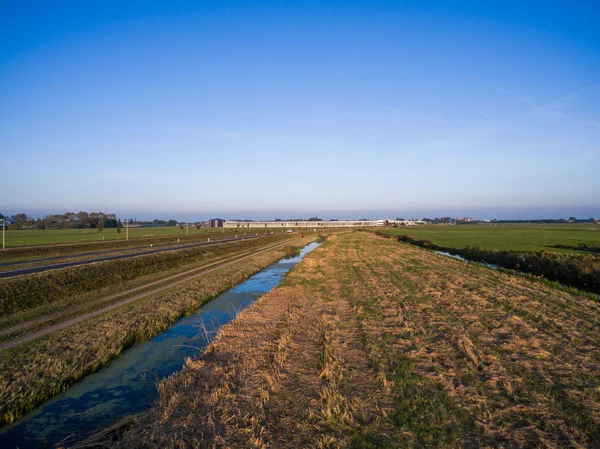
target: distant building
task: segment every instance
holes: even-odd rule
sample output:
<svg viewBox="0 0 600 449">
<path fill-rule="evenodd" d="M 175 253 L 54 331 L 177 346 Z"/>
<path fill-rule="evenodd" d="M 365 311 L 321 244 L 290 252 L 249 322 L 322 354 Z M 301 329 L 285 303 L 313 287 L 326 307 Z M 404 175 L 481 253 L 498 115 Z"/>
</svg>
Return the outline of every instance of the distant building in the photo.
<svg viewBox="0 0 600 449">
<path fill-rule="evenodd" d="M 402 221 L 402 222 L 391 220 L 323 220 L 317 221 L 305 220 L 290 220 L 286 221 L 282 220 L 274 221 L 256 221 L 248 222 L 244 221 L 228 220 L 223 226 L 229 228 L 286 228 L 290 229 L 297 228 L 309 228 L 318 229 L 336 227 L 334 228 L 347 227 L 366 227 L 387 226 L 397 224 L 413 225 L 418 224 L 425 224 L 421 221 Z"/>
<path fill-rule="evenodd" d="M 216 218 L 214 219 L 209 220 L 210 227 L 213 228 L 219 228 L 223 227 L 225 220 L 223 219 Z"/>
</svg>

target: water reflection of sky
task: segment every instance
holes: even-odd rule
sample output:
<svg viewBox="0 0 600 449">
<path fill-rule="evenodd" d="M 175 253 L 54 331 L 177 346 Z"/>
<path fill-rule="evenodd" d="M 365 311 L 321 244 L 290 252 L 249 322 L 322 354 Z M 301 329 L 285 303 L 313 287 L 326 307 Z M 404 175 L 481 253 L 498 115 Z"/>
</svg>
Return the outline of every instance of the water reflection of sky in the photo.
<svg viewBox="0 0 600 449">
<path fill-rule="evenodd" d="M 435 253 L 449 257 L 459 260 L 467 262 L 472 262 L 467 259 L 459 255 L 452 254 L 447 252 L 434 250 Z M 482 262 L 474 262 L 490 268 L 496 269 L 498 265 Z"/>
<path fill-rule="evenodd" d="M 125 351 L 122 355 L 100 371 L 86 377 L 63 393 L 48 401 L 0 434 L 0 448 L 22 447 L 38 447 L 42 441 L 52 446 L 61 441 L 65 444 L 80 439 L 90 432 L 106 425 L 124 415 L 141 411 L 155 399 L 157 381 L 181 369 L 185 358 L 197 355 L 199 350 L 206 346 L 208 338 L 212 338 L 220 326 L 232 320 L 237 312 L 247 307 L 259 297 L 279 284 L 284 275 L 309 252 L 319 245 L 313 243 L 304 248 L 299 256 L 278 261 L 234 288 L 220 295 L 203 306 L 195 314 L 184 318 L 164 332 L 150 340 L 139 344 Z"/>
</svg>

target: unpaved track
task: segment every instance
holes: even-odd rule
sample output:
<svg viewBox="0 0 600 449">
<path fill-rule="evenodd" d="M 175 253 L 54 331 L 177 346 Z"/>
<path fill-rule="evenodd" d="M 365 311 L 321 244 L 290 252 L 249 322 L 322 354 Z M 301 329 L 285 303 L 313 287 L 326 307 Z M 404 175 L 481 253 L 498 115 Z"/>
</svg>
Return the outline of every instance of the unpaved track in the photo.
<svg viewBox="0 0 600 449">
<path fill-rule="evenodd" d="M 288 240 L 280 243 L 274 244 L 256 251 L 251 251 L 222 260 L 163 279 L 91 302 L 83 305 L 72 308 L 0 331 L 0 334 L 4 335 L 50 320 L 65 316 L 92 305 L 108 301 L 147 288 L 152 285 L 161 284 L 167 281 L 185 276 L 186 277 L 159 287 L 116 302 L 101 309 L 78 316 L 65 321 L 45 328 L 33 333 L 24 335 L 0 344 L 0 350 L 5 350 L 50 334 L 74 325 L 86 320 L 103 314 L 143 298 L 168 289 L 231 265 L 278 247 L 291 244 Z M 191 273 L 196 274 L 186 276 Z"/>
</svg>

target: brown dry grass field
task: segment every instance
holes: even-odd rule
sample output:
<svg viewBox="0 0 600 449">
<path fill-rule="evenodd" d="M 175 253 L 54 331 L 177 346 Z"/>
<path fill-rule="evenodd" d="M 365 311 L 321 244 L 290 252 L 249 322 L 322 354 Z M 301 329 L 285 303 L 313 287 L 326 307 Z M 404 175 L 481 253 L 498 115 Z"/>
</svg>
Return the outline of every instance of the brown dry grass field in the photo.
<svg viewBox="0 0 600 449">
<path fill-rule="evenodd" d="M 600 447 L 600 360 L 599 345 L 600 303 L 589 295 L 566 292 L 542 282 L 459 261 L 362 232 L 334 236 L 306 257 L 286 278 L 282 284 L 224 328 L 209 348 L 196 359 L 188 360 L 182 371 L 159 383 L 159 398 L 150 410 L 136 417 L 114 445 L 125 447 L 281 447 L 285 448 L 308 447 Z"/>
</svg>

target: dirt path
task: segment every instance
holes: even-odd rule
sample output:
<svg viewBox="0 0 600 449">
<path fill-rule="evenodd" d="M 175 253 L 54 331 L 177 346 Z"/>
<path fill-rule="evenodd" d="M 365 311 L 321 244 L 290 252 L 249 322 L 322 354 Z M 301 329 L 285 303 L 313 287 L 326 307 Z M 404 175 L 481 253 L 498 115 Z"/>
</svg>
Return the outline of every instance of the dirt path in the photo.
<svg viewBox="0 0 600 449">
<path fill-rule="evenodd" d="M 289 241 L 274 244 L 260 250 L 247 252 L 191 270 L 132 289 L 78 306 L 6 329 L 0 330 L 0 335 L 5 335 L 51 320 L 66 316 L 84 308 L 112 300 L 152 286 L 185 276 L 186 277 L 162 286 L 116 302 L 101 309 L 78 316 L 29 334 L 24 335 L 0 344 L 0 350 L 5 350 L 36 339 L 79 323 L 86 320 L 103 314 L 143 298 L 192 280 L 225 267 L 281 246 L 290 245 Z M 191 272 L 196 274 L 188 276 Z"/>
</svg>

